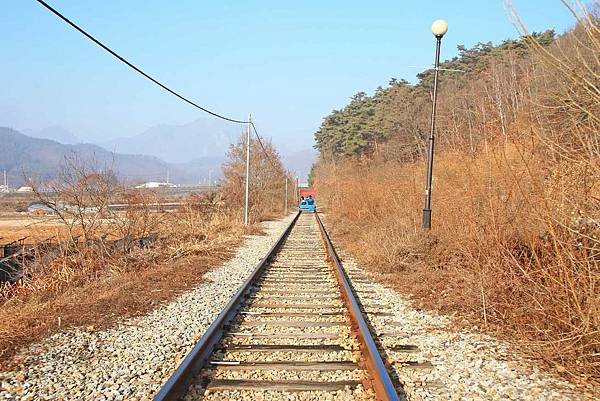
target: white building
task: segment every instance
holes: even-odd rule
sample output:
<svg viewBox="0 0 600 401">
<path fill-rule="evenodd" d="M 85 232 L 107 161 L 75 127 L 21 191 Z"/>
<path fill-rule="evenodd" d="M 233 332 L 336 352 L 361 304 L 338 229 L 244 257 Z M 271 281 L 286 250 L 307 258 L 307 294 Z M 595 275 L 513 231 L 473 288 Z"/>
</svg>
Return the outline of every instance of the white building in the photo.
<svg viewBox="0 0 600 401">
<path fill-rule="evenodd" d="M 134 188 L 141 189 L 162 188 L 174 188 L 178 186 L 176 185 L 171 183 L 165 182 L 147 182 L 145 183 L 137 186 Z"/>
</svg>

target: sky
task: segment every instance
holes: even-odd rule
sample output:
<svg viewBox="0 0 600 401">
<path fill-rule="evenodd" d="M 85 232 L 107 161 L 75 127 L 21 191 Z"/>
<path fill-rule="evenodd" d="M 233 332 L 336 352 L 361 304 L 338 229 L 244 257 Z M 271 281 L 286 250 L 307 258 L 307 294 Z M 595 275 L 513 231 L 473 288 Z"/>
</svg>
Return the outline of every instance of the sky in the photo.
<svg viewBox="0 0 600 401">
<path fill-rule="evenodd" d="M 353 94 L 363 91 L 369 94 L 393 78 L 415 81 L 415 75 L 433 63 L 435 41 L 429 28 L 435 19 L 445 18 L 450 26 L 442 45 L 442 59 L 457 55 L 457 44 L 471 46 L 479 42 L 498 41 L 519 36 L 503 0 L 402 0 L 380 1 L 328 0 L 290 1 L 108 0 L 46 0 L 54 7 L 113 49 L 164 83 L 205 107 L 236 119 L 245 119 L 251 112 L 260 132 L 286 151 L 312 147 L 314 134 L 326 114 L 345 105 Z M 183 124 L 207 116 L 162 90 L 122 64 L 32 0 L 2 0 L 0 7 L 0 125 L 20 129 L 38 129 L 55 125 L 63 126 L 86 141 L 99 142 L 118 137 L 135 135 L 156 124 Z M 551 28 L 561 33 L 573 25 L 574 20 L 559 0 L 513 0 L 513 5 L 532 32 Z"/>
</svg>

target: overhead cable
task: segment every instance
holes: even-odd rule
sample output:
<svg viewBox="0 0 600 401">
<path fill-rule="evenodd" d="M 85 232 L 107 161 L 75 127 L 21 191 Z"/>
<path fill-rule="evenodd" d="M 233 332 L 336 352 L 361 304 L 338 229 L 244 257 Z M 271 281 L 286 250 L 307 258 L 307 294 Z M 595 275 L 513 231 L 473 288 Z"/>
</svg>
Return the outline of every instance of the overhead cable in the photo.
<svg viewBox="0 0 600 401">
<path fill-rule="evenodd" d="M 35 0 L 47 9 L 86 37 L 100 47 L 125 64 L 137 72 L 163 89 L 191 105 L 213 116 L 221 119 L 227 121 L 240 124 L 247 124 L 249 121 L 233 119 L 219 114 L 201 106 L 176 92 L 160 82 L 130 62 L 102 43 L 59 12 L 44 1 L 42 0 Z"/>
<path fill-rule="evenodd" d="M 260 136 L 253 122 L 251 121 L 250 123 L 253 129 L 258 140 L 259 144 L 262 149 L 263 152 L 273 167 L 275 172 L 278 169 L 275 163 L 272 159 L 271 157 L 266 150 L 265 146 L 263 144 Z"/>
<path fill-rule="evenodd" d="M 249 120 L 239 120 L 230 118 L 217 113 L 203 107 L 183 96 L 151 76 L 135 65 L 130 62 L 87 32 L 76 24 L 70 20 L 43 0 L 35 0 L 40 4 L 86 37 L 94 43 L 109 53 L 120 61 L 166 91 L 193 106 L 213 116 L 229 122 L 241 124 L 250 124 L 252 127 L 255 133 L 259 143 L 265 155 L 276 171 L 277 167 L 269 154 L 268 154 L 254 123 Z"/>
</svg>

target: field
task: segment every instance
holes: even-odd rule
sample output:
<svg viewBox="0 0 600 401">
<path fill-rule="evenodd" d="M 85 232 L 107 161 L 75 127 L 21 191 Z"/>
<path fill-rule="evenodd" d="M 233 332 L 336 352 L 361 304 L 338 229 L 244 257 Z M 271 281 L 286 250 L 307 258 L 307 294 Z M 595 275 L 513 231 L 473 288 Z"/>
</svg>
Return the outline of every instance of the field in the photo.
<svg viewBox="0 0 600 401">
<path fill-rule="evenodd" d="M 13 215 L 0 215 L 0 244 L 9 243 L 24 238 L 23 244 L 32 244 L 52 238 L 55 240 L 63 239 L 68 233 L 63 223 L 54 217 L 49 216 Z"/>
<path fill-rule="evenodd" d="M 32 193 L 0 193 L 0 213 L 12 213 L 25 210 L 29 204 L 35 200 L 35 195 Z"/>
<path fill-rule="evenodd" d="M 68 162 L 61 174 L 48 189 L 34 193 L 0 195 L 0 245 L 24 238 L 24 244 L 33 244 L 52 238 L 53 247 L 37 247 L 24 258 L 12 259 L 8 262 L 9 272 L 17 265 L 18 282 L 0 282 L 0 364 L 10 364 L 11 357 L 21 347 L 41 339 L 55 332 L 78 326 L 107 327 L 125 317 L 142 315 L 202 281 L 204 273 L 228 259 L 244 234 L 260 234 L 262 230 L 257 222 L 282 214 L 280 191 L 273 191 L 273 199 L 265 195 L 255 198 L 250 217 L 251 225 L 244 225 L 238 198 L 202 188 L 178 188 L 171 190 L 145 190 L 127 189 L 108 171 L 95 171 L 75 158 Z M 34 201 L 54 206 L 51 215 L 35 212 L 30 213 L 26 210 Z M 236 193 L 237 177 L 231 176 L 232 183 L 225 182 L 228 189 Z"/>
</svg>

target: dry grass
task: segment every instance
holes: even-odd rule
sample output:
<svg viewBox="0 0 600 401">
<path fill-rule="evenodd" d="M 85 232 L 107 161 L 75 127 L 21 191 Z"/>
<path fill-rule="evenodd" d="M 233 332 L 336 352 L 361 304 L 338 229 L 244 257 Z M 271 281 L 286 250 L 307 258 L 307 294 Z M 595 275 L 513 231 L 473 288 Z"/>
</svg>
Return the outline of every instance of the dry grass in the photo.
<svg viewBox="0 0 600 401">
<path fill-rule="evenodd" d="M 7 368 L 11 363 L 10 357 L 21 347 L 41 339 L 55 332 L 78 326 L 84 326 L 94 330 L 110 326 L 121 318 L 141 315 L 153 309 L 161 303 L 171 299 L 181 292 L 203 282 L 203 274 L 226 257 L 227 253 L 221 253 L 215 256 L 194 256 L 171 263 L 160 263 L 131 267 L 129 271 L 108 272 L 92 279 L 80 278 L 80 283 L 72 283 L 68 290 L 58 291 L 39 291 L 25 299 L 15 298 L 1 307 L 0 318 L 5 324 L 0 331 L 2 337 L 0 341 L 0 364 Z"/>
<path fill-rule="evenodd" d="M 351 251 L 366 265 L 424 305 L 456 313 L 480 327 L 519 340 L 521 348 L 556 371 L 573 380 L 600 380 L 600 135 L 600 20 L 597 7 L 590 12 L 579 2 L 563 2 L 577 19 L 577 26 L 546 48 L 531 36 L 526 36 L 531 55 L 519 61 L 520 74 L 510 61 L 502 67 L 502 54 L 464 85 L 449 78 L 441 86 L 442 97 L 437 132 L 433 190 L 433 231 L 425 233 L 421 230 L 424 184 L 425 162 L 390 161 L 385 151 L 365 159 L 321 161 L 315 179 L 320 202 L 328 207 L 329 217 Z M 460 118 L 462 100 L 479 106 Z"/>
<path fill-rule="evenodd" d="M 599 373 L 600 319 L 599 272 L 600 232 L 598 225 L 580 225 L 579 216 L 573 214 L 572 204 L 583 200 L 565 198 L 578 196 L 573 188 L 581 174 L 569 174 L 572 170 L 558 174 L 554 168 L 535 158 L 523 159 L 522 154 L 531 154 L 530 149 L 497 147 L 475 158 L 456 153 L 445 153 L 436 160 L 436 177 L 433 196 L 433 230 L 429 235 L 421 232 L 422 186 L 423 165 L 417 164 L 381 164 L 345 162 L 321 165 L 317 178 L 317 189 L 320 201 L 328 206 L 328 217 L 336 229 L 335 233 L 365 265 L 384 275 L 385 279 L 427 306 L 448 312 L 457 311 L 477 324 L 525 341 L 530 351 L 561 371 L 597 378 Z M 600 196 L 600 175 L 591 169 L 590 182 L 595 182 L 590 196 Z M 594 216 L 587 214 L 587 218 L 600 219 L 599 208 Z"/>
<path fill-rule="evenodd" d="M 231 214 L 217 209 L 206 211 L 193 201 L 188 206 L 179 212 L 171 214 L 157 214 L 161 224 L 156 225 L 161 238 L 149 248 L 136 248 L 129 252 L 118 251 L 109 253 L 104 246 L 85 246 L 75 251 L 66 252 L 48 263 L 42 263 L 17 285 L 5 286 L 0 311 L 0 362 L 7 363 L 18 348 L 43 338 L 54 332 L 75 326 L 93 326 L 94 329 L 109 326 L 124 317 L 144 314 L 162 302 L 170 300 L 179 293 L 202 282 L 203 273 L 227 259 L 244 234 L 261 232 L 258 226 L 245 227 L 235 221 Z"/>
<path fill-rule="evenodd" d="M 30 203 L 36 200 L 34 194 L 30 193 L 0 193 L 0 213 L 8 213 L 26 209 Z"/>
</svg>

